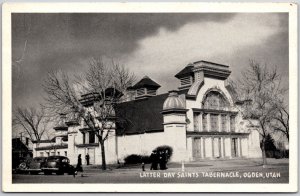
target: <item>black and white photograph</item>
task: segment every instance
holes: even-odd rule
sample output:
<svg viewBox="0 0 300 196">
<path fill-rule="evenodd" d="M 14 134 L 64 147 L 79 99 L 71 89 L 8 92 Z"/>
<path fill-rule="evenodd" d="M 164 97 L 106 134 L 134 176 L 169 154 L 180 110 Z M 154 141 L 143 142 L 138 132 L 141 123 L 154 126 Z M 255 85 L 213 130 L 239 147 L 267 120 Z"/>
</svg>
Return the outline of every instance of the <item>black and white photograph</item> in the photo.
<svg viewBox="0 0 300 196">
<path fill-rule="evenodd" d="M 243 4 L 175 3 L 116 3 L 54 4 L 11 4 L 3 6 L 3 108 L 2 155 L 3 175 L 3 192 L 66 192 L 110 192 L 238 192 L 297 192 L 298 155 L 297 98 L 297 5 L 288 3 Z"/>
</svg>

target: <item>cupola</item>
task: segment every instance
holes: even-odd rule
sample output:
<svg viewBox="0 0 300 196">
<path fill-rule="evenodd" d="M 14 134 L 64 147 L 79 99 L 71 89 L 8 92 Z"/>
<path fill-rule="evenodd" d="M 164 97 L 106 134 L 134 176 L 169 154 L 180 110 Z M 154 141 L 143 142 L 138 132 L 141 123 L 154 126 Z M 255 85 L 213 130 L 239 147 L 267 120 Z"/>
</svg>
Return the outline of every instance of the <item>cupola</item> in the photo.
<svg viewBox="0 0 300 196">
<path fill-rule="evenodd" d="M 147 76 L 145 76 L 137 83 L 131 88 L 134 89 L 136 93 L 136 99 L 149 97 L 157 95 L 157 89 L 161 87 L 160 85 L 151 79 Z"/>
<path fill-rule="evenodd" d="M 179 79 L 180 81 L 180 85 L 179 90 L 182 90 L 187 89 L 191 86 L 194 81 L 194 74 L 192 69 L 194 68 L 194 64 L 193 63 L 189 63 L 185 68 L 175 75 L 175 77 Z"/>
<path fill-rule="evenodd" d="M 169 95 L 167 99 L 165 101 L 163 105 L 163 113 L 174 112 L 186 112 L 185 105 L 184 101 L 178 96 L 178 91 L 174 90 L 173 91 L 169 91 Z"/>
</svg>

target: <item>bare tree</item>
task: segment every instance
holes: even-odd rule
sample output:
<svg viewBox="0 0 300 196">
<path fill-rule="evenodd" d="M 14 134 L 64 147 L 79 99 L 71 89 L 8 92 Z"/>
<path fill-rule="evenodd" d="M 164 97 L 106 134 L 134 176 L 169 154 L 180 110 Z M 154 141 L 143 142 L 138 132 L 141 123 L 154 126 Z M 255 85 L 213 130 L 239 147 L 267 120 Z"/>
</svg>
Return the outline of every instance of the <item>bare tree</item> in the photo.
<svg viewBox="0 0 300 196">
<path fill-rule="evenodd" d="M 280 83 L 281 81 L 281 77 L 276 68 L 271 69 L 266 66 L 252 60 L 251 60 L 248 68 L 242 73 L 242 77 L 235 84 L 239 99 L 242 100 L 242 113 L 244 118 L 249 120 L 251 125 L 255 120 L 258 124 L 259 129 L 258 130 L 261 137 L 261 146 L 263 161 L 263 165 L 267 165 L 265 146 L 266 139 L 271 130 L 271 122 L 276 115 L 276 105 L 281 99 L 281 95 L 283 94 L 283 90 Z"/>
<path fill-rule="evenodd" d="M 271 125 L 275 132 L 279 132 L 285 135 L 288 141 L 289 141 L 289 113 L 287 109 L 287 106 L 283 103 L 278 103 L 276 106 L 276 110 L 275 108 L 276 113 L 271 124 Z"/>
<path fill-rule="evenodd" d="M 115 118 L 115 108 L 116 104 L 122 101 L 122 96 L 126 90 L 134 82 L 135 77 L 129 70 L 113 61 L 110 63 L 106 63 L 101 59 L 90 59 L 89 64 L 89 68 L 82 76 L 76 76 L 73 81 L 64 73 L 62 71 L 49 73 L 43 85 L 44 89 L 48 96 L 46 98 L 47 108 L 57 113 L 77 114 L 75 115 L 83 121 L 90 134 L 95 134 L 100 144 L 102 161 L 102 169 L 106 170 L 105 141 L 114 133 L 116 121 L 122 121 L 122 119 Z"/>
<path fill-rule="evenodd" d="M 42 138 L 45 133 L 48 129 L 49 121 L 50 123 L 50 118 L 48 117 L 43 109 L 38 110 L 33 108 L 24 108 L 18 107 L 18 108 L 14 110 L 13 115 L 13 122 L 12 120 L 13 125 L 24 130 L 28 135 L 30 137 L 31 141 L 35 141 L 38 143 Z"/>
</svg>

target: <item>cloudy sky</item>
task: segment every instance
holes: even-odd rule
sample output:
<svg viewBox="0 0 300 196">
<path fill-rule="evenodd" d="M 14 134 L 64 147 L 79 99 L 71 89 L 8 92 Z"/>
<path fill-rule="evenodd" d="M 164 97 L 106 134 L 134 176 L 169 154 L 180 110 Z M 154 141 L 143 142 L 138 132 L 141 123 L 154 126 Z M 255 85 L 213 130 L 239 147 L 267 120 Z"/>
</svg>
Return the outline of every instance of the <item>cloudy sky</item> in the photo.
<svg viewBox="0 0 300 196">
<path fill-rule="evenodd" d="M 210 13 L 184 14 L 180 13 L 168 14 L 110 14 L 12 14 L 12 51 L 13 71 L 13 105 L 33 106 L 42 101 L 43 91 L 41 85 L 48 71 L 60 68 L 70 73 L 80 73 L 87 68 L 87 61 L 93 57 L 111 58 L 123 64 L 136 74 L 138 79 L 146 75 L 153 79 L 161 85 L 160 93 L 177 88 L 179 83 L 174 76 L 189 63 L 200 60 L 205 60 L 229 65 L 232 71 L 231 78 L 236 79 L 242 70 L 248 65 L 249 59 L 253 59 L 271 66 L 277 66 L 284 78 L 285 85 L 288 86 L 288 14 L 283 13 L 277 14 L 236 14 Z"/>
</svg>

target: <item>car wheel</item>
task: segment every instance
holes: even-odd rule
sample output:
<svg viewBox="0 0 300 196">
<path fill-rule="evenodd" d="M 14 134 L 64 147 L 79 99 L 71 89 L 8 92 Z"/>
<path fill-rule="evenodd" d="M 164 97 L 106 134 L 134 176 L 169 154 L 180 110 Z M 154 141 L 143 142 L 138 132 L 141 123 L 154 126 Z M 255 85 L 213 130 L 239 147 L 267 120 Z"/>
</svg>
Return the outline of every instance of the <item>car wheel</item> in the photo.
<svg viewBox="0 0 300 196">
<path fill-rule="evenodd" d="M 37 172 L 30 172 L 31 175 L 37 175 L 39 173 Z"/>
<path fill-rule="evenodd" d="M 64 172 L 61 170 L 60 170 L 56 172 L 56 175 L 64 175 Z"/>
<path fill-rule="evenodd" d="M 51 175 L 53 173 L 50 171 L 44 171 L 44 174 L 47 175 Z"/>
<path fill-rule="evenodd" d="M 26 169 L 27 165 L 24 161 L 23 164 L 22 162 L 19 166 L 19 169 Z"/>
</svg>

